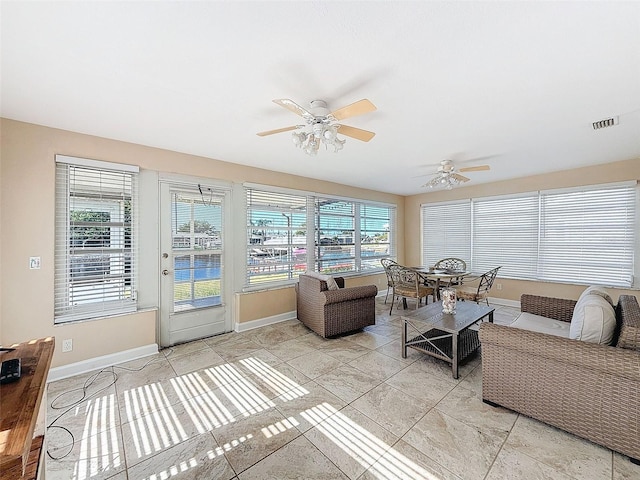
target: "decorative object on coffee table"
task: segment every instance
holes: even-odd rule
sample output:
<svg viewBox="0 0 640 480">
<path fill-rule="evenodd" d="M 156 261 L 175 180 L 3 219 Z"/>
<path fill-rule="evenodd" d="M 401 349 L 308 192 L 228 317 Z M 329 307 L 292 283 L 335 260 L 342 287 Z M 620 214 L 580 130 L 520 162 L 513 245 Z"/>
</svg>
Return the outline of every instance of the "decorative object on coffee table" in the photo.
<svg viewBox="0 0 640 480">
<path fill-rule="evenodd" d="M 456 293 L 455 289 L 449 288 L 443 288 L 440 293 L 442 301 L 442 312 L 446 314 L 454 314 L 456 307 Z"/>
</svg>

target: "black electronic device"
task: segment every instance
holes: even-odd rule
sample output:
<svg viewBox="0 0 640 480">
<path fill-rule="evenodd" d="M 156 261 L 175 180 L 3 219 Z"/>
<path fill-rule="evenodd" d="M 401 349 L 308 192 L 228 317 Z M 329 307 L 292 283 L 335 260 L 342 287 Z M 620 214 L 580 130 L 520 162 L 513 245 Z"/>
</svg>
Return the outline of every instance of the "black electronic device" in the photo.
<svg viewBox="0 0 640 480">
<path fill-rule="evenodd" d="M 21 362 L 19 357 L 14 359 L 6 360 L 2 362 L 0 370 L 0 384 L 4 384 L 16 381 L 20 378 L 21 372 Z"/>
</svg>

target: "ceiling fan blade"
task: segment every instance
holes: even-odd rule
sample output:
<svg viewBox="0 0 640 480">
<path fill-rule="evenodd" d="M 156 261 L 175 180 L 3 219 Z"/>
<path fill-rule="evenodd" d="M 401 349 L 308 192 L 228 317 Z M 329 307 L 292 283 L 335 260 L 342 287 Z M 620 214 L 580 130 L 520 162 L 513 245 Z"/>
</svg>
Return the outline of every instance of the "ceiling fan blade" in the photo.
<svg viewBox="0 0 640 480">
<path fill-rule="evenodd" d="M 457 170 L 460 172 L 464 172 L 481 171 L 485 171 L 490 170 L 490 166 L 488 165 L 480 165 L 478 166 L 468 167 L 464 167 Z"/>
<path fill-rule="evenodd" d="M 470 181 L 470 179 L 457 173 L 454 173 L 450 174 L 451 177 L 460 182 L 465 182 Z"/>
<path fill-rule="evenodd" d="M 298 126 L 289 126 L 291 127 L 286 127 L 278 129 L 267 131 L 257 133 L 258 136 L 265 136 L 279 133 L 294 130 L 300 127 Z"/>
<path fill-rule="evenodd" d="M 338 133 L 344 135 L 348 136 L 352 138 L 366 142 L 370 141 L 375 135 L 376 133 L 354 127 L 338 124 Z"/>
<path fill-rule="evenodd" d="M 341 108 L 329 114 L 337 120 L 341 120 L 355 116 L 371 112 L 376 110 L 377 108 L 374 104 L 367 99 L 363 99 L 358 101 L 347 106 Z"/>
<path fill-rule="evenodd" d="M 276 99 L 272 101 L 298 115 L 305 117 L 305 118 L 309 116 L 313 117 L 313 114 L 291 100 L 289 99 Z"/>
</svg>

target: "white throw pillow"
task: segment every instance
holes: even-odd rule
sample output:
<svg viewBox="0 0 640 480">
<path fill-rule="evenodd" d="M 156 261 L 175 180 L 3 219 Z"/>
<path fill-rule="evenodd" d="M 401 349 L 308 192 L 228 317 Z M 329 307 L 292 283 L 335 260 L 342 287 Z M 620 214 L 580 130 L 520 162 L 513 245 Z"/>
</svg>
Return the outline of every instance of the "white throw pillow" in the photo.
<svg viewBox="0 0 640 480">
<path fill-rule="evenodd" d="M 340 288 L 339 287 L 336 281 L 333 276 L 327 275 L 326 274 L 326 279 L 323 279 L 326 281 L 328 290 L 337 290 Z"/>
<path fill-rule="evenodd" d="M 329 275 L 323 274 L 313 271 L 308 271 L 304 273 L 308 276 L 310 276 L 326 282 L 328 290 L 338 290 L 339 286 L 338 285 L 333 277 Z"/>
<path fill-rule="evenodd" d="M 612 306 L 602 295 L 589 293 L 581 295 L 574 309 L 569 332 L 569 338 L 594 343 L 605 344 L 609 345 L 612 341 L 616 324 L 615 312 Z"/>
<path fill-rule="evenodd" d="M 598 295 L 602 297 L 606 300 L 613 306 L 615 305 L 612 298 L 609 294 L 604 287 L 598 286 L 590 286 L 581 294 L 580 298 L 586 295 Z"/>
</svg>

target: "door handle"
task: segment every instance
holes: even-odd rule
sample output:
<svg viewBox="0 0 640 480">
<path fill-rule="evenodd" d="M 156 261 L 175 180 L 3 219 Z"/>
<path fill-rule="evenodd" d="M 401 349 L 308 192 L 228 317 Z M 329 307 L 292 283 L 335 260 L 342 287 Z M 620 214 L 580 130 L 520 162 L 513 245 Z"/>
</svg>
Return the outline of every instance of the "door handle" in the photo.
<svg viewBox="0 0 640 480">
<path fill-rule="evenodd" d="M 165 269 L 163 270 L 161 271 L 163 272 L 161 272 L 163 276 L 165 276 L 169 275 L 170 271 L 169 273 L 169 270 Z"/>
</svg>

